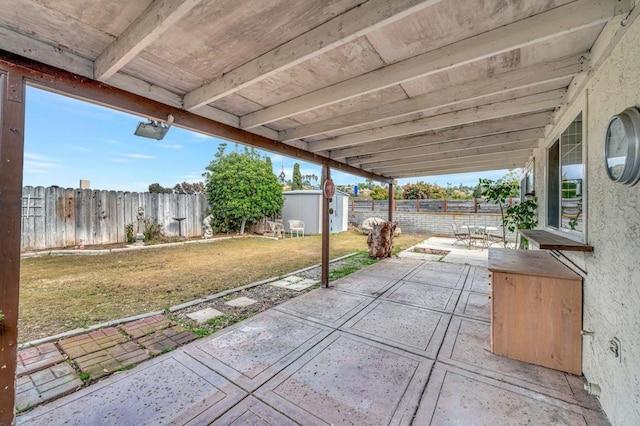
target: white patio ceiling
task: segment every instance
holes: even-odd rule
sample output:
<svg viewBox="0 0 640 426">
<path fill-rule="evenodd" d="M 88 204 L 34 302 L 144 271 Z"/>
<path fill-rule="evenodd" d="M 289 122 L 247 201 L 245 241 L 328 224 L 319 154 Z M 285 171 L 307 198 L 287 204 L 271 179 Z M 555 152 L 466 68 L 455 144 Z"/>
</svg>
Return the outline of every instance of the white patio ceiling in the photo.
<svg viewBox="0 0 640 426">
<path fill-rule="evenodd" d="M 385 177 L 397 178 L 524 166 L 558 109 L 568 101 L 567 92 L 589 73 L 591 52 L 613 18 L 629 11 L 628 1 L 604 0 L 485 0 L 243 0 L 74 0 L 0 0 L 0 49 L 103 82 L 110 85 Z"/>
</svg>

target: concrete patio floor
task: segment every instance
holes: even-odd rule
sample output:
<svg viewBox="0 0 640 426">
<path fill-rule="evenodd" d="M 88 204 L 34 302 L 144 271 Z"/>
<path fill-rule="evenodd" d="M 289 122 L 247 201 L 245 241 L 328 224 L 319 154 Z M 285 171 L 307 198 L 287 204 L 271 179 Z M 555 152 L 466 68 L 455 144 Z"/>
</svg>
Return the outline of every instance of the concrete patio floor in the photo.
<svg viewBox="0 0 640 426">
<path fill-rule="evenodd" d="M 423 425 L 464 424 L 528 424 L 607 425 L 597 401 L 583 390 L 583 378 L 490 354 L 489 335 L 488 273 L 485 267 L 402 258 L 388 259 L 334 282 L 334 288 L 315 290 L 219 332 L 110 377 L 73 394 L 19 416 L 17 424 L 128 425 L 189 424 L 242 425 L 409 424 Z"/>
</svg>

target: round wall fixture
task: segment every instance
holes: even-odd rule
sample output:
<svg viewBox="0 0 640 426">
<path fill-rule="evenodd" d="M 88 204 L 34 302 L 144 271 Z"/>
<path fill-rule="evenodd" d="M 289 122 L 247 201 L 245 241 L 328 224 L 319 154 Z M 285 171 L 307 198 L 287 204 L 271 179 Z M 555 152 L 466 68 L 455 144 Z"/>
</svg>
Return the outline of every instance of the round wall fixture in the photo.
<svg viewBox="0 0 640 426">
<path fill-rule="evenodd" d="M 631 186 L 637 183 L 640 178 L 640 113 L 637 108 L 627 108 L 622 112 L 613 116 L 608 123 L 605 139 L 605 168 L 610 179 L 616 182 Z"/>
</svg>

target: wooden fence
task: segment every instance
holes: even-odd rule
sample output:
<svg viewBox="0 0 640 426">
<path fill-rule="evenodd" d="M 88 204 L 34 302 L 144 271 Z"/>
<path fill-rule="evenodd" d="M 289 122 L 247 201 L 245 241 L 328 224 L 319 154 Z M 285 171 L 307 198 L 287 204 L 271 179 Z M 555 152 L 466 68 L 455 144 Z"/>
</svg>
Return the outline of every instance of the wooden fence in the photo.
<svg viewBox="0 0 640 426">
<path fill-rule="evenodd" d="M 134 233 L 138 231 L 138 214 L 156 221 L 161 224 L 166 235 L 173 236 L 196 237 L 202 235 L 202 224 L 207 206 L 206 195 L 165 194 L 96 190 L 87 190 L 52 187 L 37 187 L 25 186 L 22 192 L 22 240 L 21 247 L 23 251 L 74 246 L 119 243 L 126 242 L 125 225 L 134 224 Z M 178 222 L 177 218 L 185 218 Z"/>
</svg>

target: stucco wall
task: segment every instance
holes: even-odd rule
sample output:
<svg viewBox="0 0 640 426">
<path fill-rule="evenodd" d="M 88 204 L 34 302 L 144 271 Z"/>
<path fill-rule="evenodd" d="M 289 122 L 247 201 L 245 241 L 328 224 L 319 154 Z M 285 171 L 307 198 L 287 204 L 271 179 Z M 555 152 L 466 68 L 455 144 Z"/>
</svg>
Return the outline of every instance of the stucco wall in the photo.
<svg viewBox="0 0 640 426">
<path fill-rule="evenodd" d="M 636 20 L 590 81 L 581 101 L 587 108 L 583 113 L 586 118 L 587 133 L 585 137 L 587 152 L 587 242 L 595 247 L 592 254 L 562 252 L 568 258 L 586 271 L 587 275 L 584 281 L 584 329 L 595 331 L 593 337 L 583 337 L 583 371 L 587 379 L 601 387 L 600 402 L 613 425 L 640 425 L 640 184 L 630 187 L 614 183 L 608 179 L 604 166 L 604 137 L 608 121 L 611 116 L 631 106 L 640 106 L 640 18 Z M 536 151 L 536 191 L 541 199 L 540 213 L 545 214 L 546 208 L 544 189 L 545 151 L 540 149 Z M 621 341 L 622 355 L 620 360 L 615 358 L 609 349 L 609 339 L 616 337 Z"/>
</svg>

